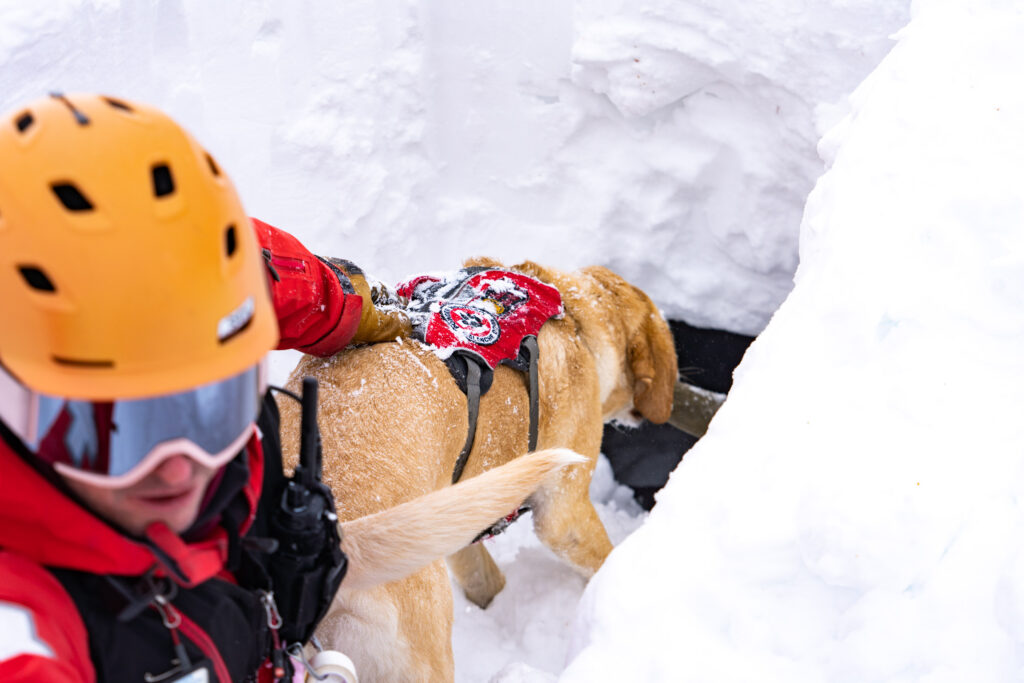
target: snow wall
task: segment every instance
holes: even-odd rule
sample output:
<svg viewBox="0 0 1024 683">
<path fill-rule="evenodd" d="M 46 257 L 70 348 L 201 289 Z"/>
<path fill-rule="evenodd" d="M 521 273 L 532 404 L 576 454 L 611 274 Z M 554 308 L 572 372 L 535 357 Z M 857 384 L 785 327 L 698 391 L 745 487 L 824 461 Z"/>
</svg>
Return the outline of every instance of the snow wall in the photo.
<svg viewBox="0 0 1024 683">
<path fill-rule="evenodd" d="M 799 222 L 805 197 L 824 167 L 815 150 L 821 127 L 834 120 L 848 94 L 891 46 L 888 36 L 907 21 L 907 0 L 789 0 L 767 3 L 713 0 L 460 1 L 350 0 L 343 2 L 286 1 L 124 0 L 1 0 L 0 5 L 0 109 L 53 90 L 102 92 L 159 105 L 186 125 L 232 175 L 250 213 L 296 233 L 314 249 L 353 260 L 388 282 L 423 271 L 455 268 L 467 256 L 485 254 L 511 261 L 527 259 L 565 268 L 597 263 L 609 266 L 648 292 L 669 317 L 750 334 L 759 332 L 792 286 Z"/>
<path fill-rule="evenodd" d="M 1019 681 L 1024 679 L 1024 371 L 1024 91 L 1024 12 L 1018 3 L 984 0 L 969 3 L 921 0 L 892 52 L 853 95 L 853 111 L 824 137 L 819 147 L 830 166 L 809 197 L 803 220 L 795 288 L 738 368 L 733 391 L 705 437 L 677 468 L 645 525 L 618 547 L 586 591 L 576 631 L 575 658 L 561 680 L 911 682 Z"/>
</svg>

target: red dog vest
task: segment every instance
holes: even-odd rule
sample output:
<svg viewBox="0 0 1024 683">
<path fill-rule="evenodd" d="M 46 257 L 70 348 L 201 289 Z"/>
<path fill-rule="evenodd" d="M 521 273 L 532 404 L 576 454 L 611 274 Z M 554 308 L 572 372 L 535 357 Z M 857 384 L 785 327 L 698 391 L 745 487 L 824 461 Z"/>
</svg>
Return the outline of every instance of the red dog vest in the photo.
<svg viewBox="0 0 1024 683">
<path fill-rule="evenodd" d="M 563 314 L 561 295 L 557 289 L 534 278 L 504 269 L 473 267 L 442 275 L 422 275 L 399 285 L 398 294 L 409 299 L 408 309 L 415 330 L 425 342 L 435 347 L 444 359 L 457 350 L 467 351 L 477 356 L 493 369 L 503 361 L 514 361 L 518 356 L 524 336 L 537 334 L 545 321 Z"/>
</svg>

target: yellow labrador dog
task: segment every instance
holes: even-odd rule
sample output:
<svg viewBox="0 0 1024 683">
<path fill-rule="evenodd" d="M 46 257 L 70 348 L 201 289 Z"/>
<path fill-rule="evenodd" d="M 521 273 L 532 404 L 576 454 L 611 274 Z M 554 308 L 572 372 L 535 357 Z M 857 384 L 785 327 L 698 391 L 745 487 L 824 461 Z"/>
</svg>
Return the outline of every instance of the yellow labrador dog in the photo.
<svg viewBox="0 0 1024 683">
<path fill-rule="evenodd" d="M 631 421 L 641 416 L 660 424 L 670 417 L 678 369 L 673 340 L 666 322 L 647 295 L 604 267 L 589 267 L 569 274 L 528 262 L 509 268 L 556 287 L 562 295 L 565 316 L 547 321 L 539 332 L 539 449 L 564 447 L 583 455 L 586 461 L 565 467 L 543 481 L 530 497 L 534 527 L 540 540 L 586 577 L 596 572 L 613 547 L 589 497 L 589 482 L 599 452 L 604 421 L 616 418 Z M 343 521 L 363 517 L 448 486 L 467 433 L 467 400 L 437 355 L 418 341 L 402 340 L 352 348 L 326 360 L 304 356 L 288 383 L 294 389 L 306 374 L 320 380 L 320 425 L 323 440 L 324 479 L 336 493 L 339 516 Z M 451 640 L 453 613 L 450 583 L 444 564 L 438 560 L 404 579 L 374 586 L 346 579 L 318 634 L 324 642 L 351 655 L 363 681 L 452 681 L 454 673 Z M 489 391 L 482 397 L 475 442 L 461 479 L 464 483 L 527 453 L 529 412 L 527 382 L 521 372 L 498 365 Z M 472 601 L 484 607 L 504 585 L 504 577 L 482 544 L 472 544 L 448 558 L 453 575 Z M 293 402 L 281 402 L 283 434 L 296 434 L 300 416 Z M 503 267 L 493 260 L 477 259 L 466 265 Z M 293 459 L 298 442 L 283 445 Z M 430 530 L 395 530 L 413 536 Z"/>
</svg>

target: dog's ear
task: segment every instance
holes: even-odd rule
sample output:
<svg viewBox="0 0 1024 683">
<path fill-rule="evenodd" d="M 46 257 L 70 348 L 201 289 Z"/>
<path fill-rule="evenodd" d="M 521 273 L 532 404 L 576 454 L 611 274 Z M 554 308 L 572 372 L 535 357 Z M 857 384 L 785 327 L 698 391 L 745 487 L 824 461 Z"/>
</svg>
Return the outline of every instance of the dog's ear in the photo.
<svg viewBox="0 0 1024 683">
<path fill-rule="evenodd" d="M 499 268 L 505 268 L 504 264 L 498 260 L 491 257 L 481 256 L 471 257 L 463 261 L 463 267 L 476 267 Z"/>
<path fill-rule="evenodd" d="M 659 424 L 666 422 L 671 417 L 674 388 L 678 378 L 677 359 L 672 335 L 667 324 L 651 303 L 650 312 L 629 343 L 628 359 L 634 379 L 634 408 L 652 423 Z"/>
</svg>

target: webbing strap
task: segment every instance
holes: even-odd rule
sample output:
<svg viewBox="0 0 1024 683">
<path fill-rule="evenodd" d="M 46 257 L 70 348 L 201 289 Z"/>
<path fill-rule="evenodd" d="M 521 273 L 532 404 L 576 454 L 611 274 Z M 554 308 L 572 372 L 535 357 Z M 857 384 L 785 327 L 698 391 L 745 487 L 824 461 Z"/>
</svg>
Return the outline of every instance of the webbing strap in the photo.
<svg viewBox="0 0 1024 683">
<path fill-rule="evenodd" d="M 536 449 L 539 425 L 539 389 L 538 366 L 539 350 L 536 337 L 531 335 L 524 338 L 522 342 L 522 347 L 525 351 L 528 364 L 529 392 L 529 417 L 530 421 L 529 430 L 528 451 L 532 452 Z"/>
<path fill-rule="evenodd" d="M 481 393 L 481 371 L 478 360 L 466 357 L 466 387 L 468 418 L 468 431 L 467 438 L 453 470 L 452 483 L 458 483 L 474 444 L 479 415 L 479 408 Z M 536 336 L 525 336 L 521 345 L 528 365 L 529 397 L 529 421 L 528 452 L 534 451 L 537 445 L 539 426 L 539 384 L 538 367 L 539 349 Z"/>
<path fill-rule="evenodd" d="M 468 432 L 466 441 L 455 465 L 452 477 L 452 484 L 457 483 L 461 476 L 469 455 L 473 447 L 479 414 L 480 393 L 480 382 L 481 374 L 480 367 L 474 359 L 467 359 L 466 364 L 467 369 L 466 388 L 468 415 Z"/>
</svg>

